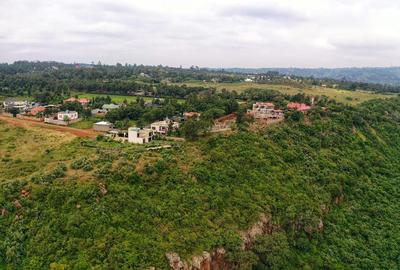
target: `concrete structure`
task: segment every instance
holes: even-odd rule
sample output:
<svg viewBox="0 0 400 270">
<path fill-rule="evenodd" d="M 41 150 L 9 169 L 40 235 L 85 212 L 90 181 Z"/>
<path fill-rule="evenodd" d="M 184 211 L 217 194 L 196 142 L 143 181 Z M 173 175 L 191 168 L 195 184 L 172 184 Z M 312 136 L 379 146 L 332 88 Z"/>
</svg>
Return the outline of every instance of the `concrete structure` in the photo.
<svg viewBox="0 0 400 270">
<path fill-rule="evenodd" d="M 69 126 L 67 125 L 72 124 L 80 121 L 83 119 L 76 119 L 68 121 L 68 122 L 63 120 L 59 120 L 55 118 L 49 117 L 45 118 L 44 117 L 44 122 L 50 124 L 65 126 Z"/>
<path fill-rule="evenodd" d="M 109 122 L 103 121 L 99 122 L 93 124 L 93 129 L 96 131 L 107 132 L 113 129 L 113 124 Z"/>
<path fill-rule="evenodd" d="M 117 109 L 121 106 L 120 105 L 112 104 L 104 104 L 102 107 L 102 109 L 108 112 L 112 110 Z"/>
<path fill-rule="evenodd" d="M 151 124 L 151 130 L 152 130 L 157 133 L 162 135 L 166 135 L 171 127 L 174 130 L 179 128 L 179 124 L 178 122 L 174 122 L 171 120 L 167 118 L 166 120 L 162 121 L 158 121 Z"/>
<path fill-rule="evenodd" d="M 249 110 L 248 113 L 254 117 L 256 119 L 281 119 L 285 116 L 282 110 L 276 110 L 274 104 L 269 102 L 256 102 L 253 106 L 252 110 Z"/>
<path fill-rule="evenodd" d="M 78 112 L 74 111 L 62 111 L 57 113 L 57 120 L 65 121 L 63 120 L 67 118 L 69 119 L 67 120 L 74 120 L 78 119 Z"/>
<path fill-rule="evenodd" d="M 19 112 L 25 112 L 30 110 L 31 106 L 31 104 L 27 101 L 9 100 L 7 100 L 3 102 L 3 106 L 5 110 L 12 109 L 10 108 L 15 108 L 19 110 Z"/>
<path fill-rule="evenodd" d="M 91 113 L 92 115 L 103 116 L 107 113 L 107 111 L 102 109 L 95 109 L 91 110 Z"/>
<path fill-rule="evenodd" d="M 154 139 L 153 138 L 154 134 L 153 130 L 149 129 L 141 129 L 136 127 L 132 127 L 128 129 L 128 142 L 138 144 L 144 144 L 149 142 Z"/>
<path fill-rule="evenodd" d="M 212 131 L 218 131 L 229 130 L 236 124 L 237 118 L 237 114 L 235 113 L 231 113 L 233 114 L 226 115 L 215 120 L 214 122 L 214 126 L 212 127 Z"/>
<path fill-rule="evenodd" d="M 291 109 L 299 111 L 304 113 L 305 112 L 306 112 L 311 109 L 311 106 L 307 105 L 303 103 L 289 103 L 287 106 L 288 109 Z"/>
</svg>

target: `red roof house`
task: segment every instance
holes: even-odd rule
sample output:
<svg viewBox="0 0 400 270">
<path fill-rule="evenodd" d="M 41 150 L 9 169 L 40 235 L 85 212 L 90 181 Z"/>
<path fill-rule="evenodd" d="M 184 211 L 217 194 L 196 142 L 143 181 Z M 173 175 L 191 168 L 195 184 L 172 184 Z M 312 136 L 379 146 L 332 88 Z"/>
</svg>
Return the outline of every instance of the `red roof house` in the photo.
<svg viewBox="0 0 400 270">
<path fill-rule="evenodd" d="M 32 108 L 30 112 L 31 115 L 35 116 L 40 113 L 45 111 L 46 107 L 42 106 L 36 106 Z"/>
<path fill-rule="evenodd" d="M 187 118 L 198 117 L 200 114 L 196 112 L 184 112 L 183 115 L 186 119 Z"/>
<path fill-rule="evenodd" d="M 79 102 L 82 106 L 86 106 L 90 101 L 89 99 L 83 98 L 77 99 L 73 97 L 69 98 L 65 100 L 64 99 L 64 103 L 73 102 Z"/>
<path fill-rule="evenodd" d="M 272 107 L 273 109 L 274 105 L 274 104 L 270 102 L 257 102 L 254 104 L 258 107 L 263 106 L 268 107 Z"/>
<path fill-rule="evenodd" d="M 289 103 L 287 106 L 287 108 L 296 110 L 301 112 L 305 112 L 311 109 L 311 106 L 307 105 L 303 103 Z"/>
</svg>

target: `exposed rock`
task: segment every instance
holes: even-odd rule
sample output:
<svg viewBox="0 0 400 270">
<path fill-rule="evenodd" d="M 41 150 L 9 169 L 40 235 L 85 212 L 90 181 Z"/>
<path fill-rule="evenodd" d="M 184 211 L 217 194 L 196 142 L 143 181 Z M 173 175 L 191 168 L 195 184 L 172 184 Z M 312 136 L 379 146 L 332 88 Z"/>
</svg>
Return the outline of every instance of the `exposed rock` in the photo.
<svg viewBox="0 0 400 270">
<path fill-rule="evenodd" d="M 324 228 L 324 224 L 322 219 L 320 219 L 320 221 L 318 225 L 318 231 L 321 232 L 322 232 Z"/>
<path fill-rule="evenodd" d="M 228 265 L 225 261 L 225 249 L 219 248 L 210 253 L 204 251 L 202 255 L 193 257 L 188 261 L 183 262 L 177 253 L 167 253 L 166 256 L 172 269 L 177 270 L 225 270 L 229 269 Z"/>
<path fill-rule="evenodd" d="M 324 214 L 328 214 L 330 211 L 330 207 L 325 204 L 321 204 L 323 205 L 320 205 L 320 208 Z"/>
<path fill-rule="evenodd" d="M 257 236 L 265 234 L 270 234 L 274 231 L 280 228 L 270 223 L 270 218 L 265 215 L 266 214 L 261 214 L 259 221 L 250 228 L 249 230 L 240 232 L 239 233 L 242 239 L 242 245 L 241 247 L 243 250 L 251 248 L 251 245 L 253 241 Z"/>
<path fill-rule="evenodd" d="M 177 270 L 179 270 L 183 269 L 183 263 L 180 258 L 178 254 L 176 253 L 167 253 L 166 256 L 172 269 Z"/>
<path fill-rule="evenodd" d="M 18 209 L 22 208 L 22 206 L 20 202 L 18 201 L 20 200 L 15 200 L 13 204 L 14 204 L 14 206 Z"/>
<path fill-rule="evenodd" d="M 21 190 L 21 196 L 24 197 L 28 197 L 30 194 L 30 192 L 26 190 L 22 189 L 24 190 Z"/>
<path fill-rule="evenodd" d="M 100 191 L 103 196 L 107 194 L 108 192 L 106 188 L 104 183 L 99 183 L 99 187 Z"/>
<path fill-rule="evenodd" d="M 197 270 L 210 270 L 211 268 L 211 257 L 210 253 L 206 252 L 202 252 L 204 253 L 200 256 L 196 256 L 192 258 L 190 263 L 188 264 L 192 266 L 191 267 L 190 269 Z"/>
<path fill-rule="evenodd" d="M 344 201 L 345 196 L 343 192 L 341 192 L 340 195 L 335 198 L 334 201 L 335 204 L 338 205 Z"/>
<path fill-rule="evenodd" d="M 8 214 L 8 212 L 6 208 L 2 208 L 1 211 L 1 216 L 4 217 Z"/>
</svg>

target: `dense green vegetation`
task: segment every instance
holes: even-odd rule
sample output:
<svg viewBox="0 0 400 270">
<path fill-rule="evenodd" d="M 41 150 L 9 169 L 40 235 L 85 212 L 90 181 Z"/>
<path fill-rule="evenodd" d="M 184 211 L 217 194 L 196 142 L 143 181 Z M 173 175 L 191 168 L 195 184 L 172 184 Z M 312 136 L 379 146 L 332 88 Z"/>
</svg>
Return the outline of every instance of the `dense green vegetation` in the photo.
<svg viewBox="0 0 400 270">
<path fill-rule="evenodd" d="M 395 269 L 399 267 L 400 245 L 400 231 L 397 223 L 400 218 L 400 98 L 385 100 L 374 100 L 355 107 L 344 106 L 325 99 L 317 101 L 330 107 L 325 111 L 317 107 L 304 119 L 296 118 L 256 133 L 243 129 L 229 136 L 209 136 L 194 142 L 172 143 L 172 148 L 157 152 L 147 151 L 146 147 L 109 142 L 77 139 L 51 145 L 34 130 L 12 128 L 0 122 L 0 167 L 3 172 L 0 176 L 0 208 L 5 210 L 0 219 L 0 264 L 11 269 L 45 269 L 50 267 L 72 269 L 145 269 L 151 266 L 168 270 L 165 252 L 175 251 L 185 258 L 222 246 L 228 251 L 227 258 L 235 269 Z M 258 236 L 247 250 L 241 250 L 240 231 L 245 231 L 259 220 L 261 214 L 270 218 L 271 235 Z M 193 106 L 204 106 L 203 110 L 231 108 L 230 100 L 207 95 L 194 97 Z M 274 92 L 246 92 L 249 100 L 266 99 L 285 104 L 286 98 Z M 36 142 L 38 149 L 18 148 L 20 137 L 29 142 Z M 302 101 L 308 98 L 300 95 L 292 98 Z M 212 107 L 206 106 L 211 100 L 215 100 Z M 28 196 L 21 194 L 22 189 L 29 192 Z"/>
<path fill-rule="evenodd" d="M 0 64 L 0 96 L 25 96 L 39 102 L 46 103 L 61 103 L 63 99 L 68 97 L 77 92 L 94 94 L 133 95 L 153 97 L 184 98 L 191 94 L 212 90 L 212 86 L 202 86 L 185 84 L 189 82 L 196 82 L 225 83 L 229 84 L 242 82 L 250 77 L 256 84 L 265 86 L 277 85 L 302 88 L 326 85 L 337 89 L 358 90 L 367 90 L 373 92 L 399 92 L 399 87 L 395 86 L 353 82 L 352 80 L 321 79 L 297 77 L 290 78 L 276 72 L 265 72 L 257 74 L 238 73 L 233 71 L 201 69 L 196 66 L 188 69 L 159 66 L 126 65 L 76 64 L 66 64 L 54 62 L 30 62 L 20 61 L 12 64 Z"/>
<path fill-rule="evenodd" d="M 256 74 L 284 74 L 292 76 L 305 77 L 311 79 L 316 84 L 337 84 L 340 88 L 352 90 L 359 89 L 370 90 L 382 92 L 399 92 L 400 88 L 400 67 L 391 67 L 375 68 L 371 67 L 372 68 L 294 68 L 270 68 L 248 69 L 244 68 L 228 69 L 225 71 L 234 72 Z"/>
</svg>

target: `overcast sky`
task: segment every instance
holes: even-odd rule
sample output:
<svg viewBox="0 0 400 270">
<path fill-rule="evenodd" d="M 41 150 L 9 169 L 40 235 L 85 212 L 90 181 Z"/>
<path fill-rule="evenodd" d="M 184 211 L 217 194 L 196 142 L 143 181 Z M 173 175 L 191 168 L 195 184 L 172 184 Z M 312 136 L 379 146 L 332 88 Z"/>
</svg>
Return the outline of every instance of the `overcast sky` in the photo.
<svg viewBox="0 0 400 270">
<path fill-rule="evenodd" d="M 400 66 L 400 0 L 394 0 L 243 0 L 239 1 L 235 0 L 0 0 L 0 62 L 12 62 L 16 60 L 53 60 L 67 62 L 100 62 L 110 64 L 121 63 L 180 66 L 198 65 L 204 67 L 315 67 L 380 66 Z"/>
</svg>

